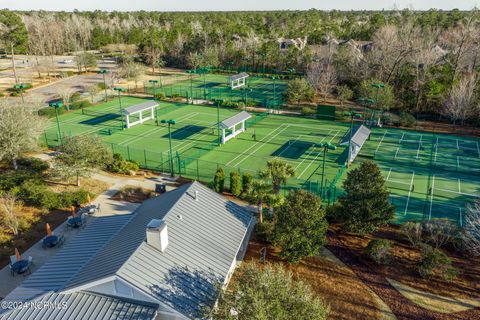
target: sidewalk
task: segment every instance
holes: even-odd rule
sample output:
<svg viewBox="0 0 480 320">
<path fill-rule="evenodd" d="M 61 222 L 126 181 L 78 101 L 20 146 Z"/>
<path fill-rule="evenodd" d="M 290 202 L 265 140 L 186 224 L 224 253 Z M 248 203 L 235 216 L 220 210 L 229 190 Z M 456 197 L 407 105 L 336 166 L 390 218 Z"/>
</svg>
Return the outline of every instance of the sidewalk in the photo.
<svg viewBox="0 0 480 320">
<path fill-rule="evenodd" d="M 100 206 L 100 210 L 87 218 L 87 225 L 96 219 L 96 217 L 103 216 L 126 214 L 133 213 L 140 204 L 113 200 L 110 198 L 117 193 L 121 188 L 128 185 L 142 187 L 146 189 L 154 190 L 156 183 L 163 183 L 167 184 L 167 191 L 171 190 L 174 188 L 172 179 L 158 176 L 147 178 L 119 177 L 98 173 L 93 175 L 94 179 L 106 182 L 112 185 L 110 188 L 96 198 L 93 203 Z M 51 257 L 57 253 L 60 249 L 56 247 L 46 249 L 42 248 L 41 241 L 39 241 L 25 252 L 22 252 L 22 256 L 26 258 L 30 255 L 33 259 L 34 264 L 31 268 L 32 273 L 40 267 Z M 12 276 L 8 265 L 0 271 L 0 300 L 5 297 L 25 280 L 31 274 L 18 275 Z M 66 221 L 53 231 L 55 235 L 64 235 L 66 244 L 82 230 L 83 228 L 66 230 Z M 45 160 L 50 158 L 47 154 L 37 155 L 36 156 Z"/>
</svg>

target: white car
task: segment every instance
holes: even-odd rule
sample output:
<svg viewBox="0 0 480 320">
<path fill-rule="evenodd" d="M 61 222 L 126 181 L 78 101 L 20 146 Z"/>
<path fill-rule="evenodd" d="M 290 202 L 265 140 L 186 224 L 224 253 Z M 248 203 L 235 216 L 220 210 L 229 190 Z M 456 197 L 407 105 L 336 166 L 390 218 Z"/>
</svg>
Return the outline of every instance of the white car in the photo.
<svg viewBox="0 0 480 320">
<path fill-rule="evenodd" d="M 73 60 L 71 59 L 63 59 L 65 60 L 61 60 L 60 63 L 65 64 L 73 63 Z"/>
</svg>

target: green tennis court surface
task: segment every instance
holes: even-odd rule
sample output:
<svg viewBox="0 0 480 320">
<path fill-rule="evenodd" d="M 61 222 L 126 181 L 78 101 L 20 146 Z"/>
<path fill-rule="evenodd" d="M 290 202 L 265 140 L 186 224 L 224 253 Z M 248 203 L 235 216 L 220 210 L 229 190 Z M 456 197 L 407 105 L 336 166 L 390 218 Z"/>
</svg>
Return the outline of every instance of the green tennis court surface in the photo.
<svg viewBox="0 0 480 320">
<path fill-rule="evenodd" d="M 346 147 L 340 147 L 326 154 L 325 176 L 322 180 L 322 167 L 323 151 L 319 144 L 329 142 L 337 145 L 350 128 L 348 123 L 318 120 L 290 116 L 255 113 L 251 112 L 252 118 L 246 122 L 247 131 L 228 141 L 225 145 L 218 146 L 217 111 L 221 121 L 238 113 L 240 109 L 166 102 L 161 101 L 157 110 L 157 120 L 175 119 L 177 124 L 171 127 L 172 147 L 172 158 L 169 151 L 168 127 L 151 120 L 123 131 L 118 99 L 83 110 L 79 110 L 60 116 L 60 126 L 64 135 L 98 134 L 111 148 L 113 152 L 121 153 L 125 158 L 138 161 L 145 168 L 169 173 L 173 161 L 174 172 L 183 176 L 207 182 L 211 181 L 217 168 L 222 167 L 226 172 L 226 185 L 229 186 L 229 172 L 234 171 L 241 173 L 250 172 L 255 176 L 259 169 L 264 168 L 268 160 L 279 157 L 295 167 L 296 174 L 283 189 L 302 188 L 328 196 L 328 201 L 336 199 L 342 192 L 341 185 L 346 176 L 341 168 L 346 159 Z M 352 167 L 367 159 L 373 159 L 379 164 L 391 193 L 391 199 L 397 209 L 396 222 L 437 218 L 448 218 L 463 224 L 466 203 L 480 197 L 480 156 L 479 139 L 392 129 L 381 129 L 375 128 Z M 54 118 L 45 133 L 45 140 L 49 146 L 59 145 Z M 122 97 L 122 108 L 145 102 L 144 98 Z M 326 187 L 322 188 L 322 181 L 324 186 L 337 186 L 325 193 Z"/>
<path fill-rule="evenodd" d="M 396 205 L 398 222 L 436 218 L 447 218 L 453 220 L 462 226 L 466 205 L 470 202 L 480 198 L 480 143 L 479 139 L 454 136 L 452 135 L 427 133 L 394 129 L 374 129 L 371 139 L 365 144 L 361 154 L 365 156 L 373 157 L 380 166 L 391 192 L 392 202 Z"/>
<path fill-rule="evenodd" d="M 228 83 L 228 79 L 229 75 L 213 74 L 207 74 L 203 75 L 189 75 L 172 77 L 172 80 L 167 77 L 163 79 L 164 85 L 160 86 L 149 85 L 145 86 L 145 92 L 150 94 L 157 93 L 162 93 L 169 97 L 176 97 L 174 96 L 189 98 L 207 100 L 214 100 L 218 99 L 227 100 L 233 102 L 243 102 L 245 101 L 252 102 L 256 105 L 267 107 L 275 107 L 283 104 L 283 96 L 287 88 L 287 82 L 279 79 L 274 80 L 270 78 L 253 77 L 251 76 L 247 78 L 246 86 L 238 88 L 232 90 Z"/>
</svg>

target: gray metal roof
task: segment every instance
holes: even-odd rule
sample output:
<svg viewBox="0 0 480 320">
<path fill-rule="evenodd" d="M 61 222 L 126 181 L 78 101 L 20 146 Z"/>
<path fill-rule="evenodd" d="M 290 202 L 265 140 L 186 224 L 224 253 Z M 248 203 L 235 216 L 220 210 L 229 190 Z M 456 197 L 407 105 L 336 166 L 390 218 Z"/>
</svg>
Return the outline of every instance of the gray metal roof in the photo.
<svg viewBox="0 0 480 320">
<path fill-rule="evenodd" d="M 15 320 L 19 319 L 26 320 L 81 320 L 85 319 L 106 320 L 150 320 L 155 319 L 158 307 L 157 304 L 123 298 L 114 297 L 82 291 L 69 294 L 48 293 L 36 300 L 42 304 L 47 302 L 51 305 L 60 307 L 58 308 L 51 307 L 43 308 L 15 308 L 0 315 L 0 320 Z"/>
<path fill-rule="evenodd" d="M 369 129 L 363 125 L 361 125 L 353 128 L 351 141 L 360 147 L 363 146 L 363 145 L 368 138 L 370 134 L 370 129 Z M 341 144 L 348 144 L 348 142 L 350 138 L 350 132 L 348 132 L 343 138 L 341 142 Z"/>
<path fill-rule="evenodd" d="M 146 201 L 131 215 L 123 215 L 99 218 L 84 229 L 60 251 L 16 289 L 5 299 L 23 301 L 53 291 L 59 292 L 92 282 L 110 276 L 120 277 L 131 285 L 149 294 L 168 306 L 191 318 L 198 318 L 204 305 L 211 306 L 216 299 L 218 291 L 217 282 L 223 283 L 234 261 L 247 232 L 251 219 L 251 214 L 242 207 L 225 198 L 199 183 L 193 182 L 157 197 Z M 168 227 L 169 245 L 163 253 L 146 244 L 145 239 L 146 226 L 153 219 L 165 219 Z M 195 191 L 198 191 L 198 199 L 194 199 Z"/>
<path fill-rule="evenodd" d="M 227 129 L 232 127 L 236 125 L 242 121 L 244 121 L 252 117 L 251 116 L 248 112 L 247 112 L 243 111 L 233 116 L 222 121 L 220 124 L 221 127 Z"/>
<path fill-rule="evenodd" d="M 148 109 L 152 107 L 157 107 L 159 104 L 157 102 L 153 101 L 148 101 L 139 104 L 128 107 L 123 109 L 123 113 L 128 115 Z"/>
<path fill-rule="evenodd" d="M 50 291 L 57 291 L 62 289 L 77 278 L 79 273 L 90 263 L 95 260 L 98 255 L 104 248 L 114 237 L 130 220 L 135 215 L 130 214 L 126 215 L 119 215 L 107 217 L 95 217 L 90 219 L 95 219 L 83 230 L 66 244 L 57 254 L 52 257 L 6 297 L 5 300 L 16 301 L 26 301 Z M 100 273 L 103 270 L 96 270 L 95 274 L 91 274 L 89 278 L 96 278 L 96 274 Z M 84 281 L 89 281 L 85 277 Z"/>
<path fill-rule="evenodd" d="M 234 81 L 242 78 L 246 78 L 250 76 L 247 73 L 243 72 L 242 73 L 236 74 L 229 77 L 230 82 L 231 81 Z"/>
</svg>

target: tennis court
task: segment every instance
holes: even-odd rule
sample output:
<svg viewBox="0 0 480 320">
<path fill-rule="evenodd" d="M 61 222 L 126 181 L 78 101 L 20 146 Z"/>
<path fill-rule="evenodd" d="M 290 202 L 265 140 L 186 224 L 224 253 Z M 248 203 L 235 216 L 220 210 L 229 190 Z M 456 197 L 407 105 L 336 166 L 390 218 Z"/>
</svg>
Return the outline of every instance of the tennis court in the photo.
<svg viewBox="0 0 480 320">
<path fill-rule="evenodd" d="M 250 76 L 247 79 L 246 86 L 235 89 L 231 89 L 228 83 L 229 75 L 217 74 L 212 74 L 186 74 L 183 76 L 176 76 L 172 79 L 166 78 L 163 79 L 164 85 L 158 85 L 154 86 L 150 84 L 145 86 L 145 92 L 152 94 L 155 93 L 162 93 L 167 97 L 177 97 L 192 98 L 198 100 L 215 100 L 219 99 L 237 103 L 246 101 L 250 104 L 267 107 L 277 107 L 283 104 L 283 97 L 287 87 L 287 82 L 283 80 Z"/>
<path fill-rule="evenodd" d="M 150 120 L 122 131 L 122 117 L 117 99 L 87 109 L 79 110 L 60 116 L 61 131 L 66 135 L 99 134 L 107 144 L 111 146 L 113 152 L 121 153 L 125 158 L 138 161 L 143 167 L 169 172 L 171 164 L 168 126 L 157 122 L 161 120 L 175 120 L 176 124 L 171 126 L 172 152 L 175 172 L 187 177 L 209 182 L 218 167 L 224 167 L 228 180 L 229 171 L 249 172 L 254 175 L 265 166 L 267 161 L 274 158 L 284 159 L 295 168 L 296 175 L 284 189 L 301 187 L 308 180 L 317 185 L 321 185 L 323 150 L 319 144 L 326 142 L 337 144 L 348 130 L 348 125 L 338 123 L 295 117 L 250 112 L 253 117 L 246 122 L 246 131 L 223 145 L 218 145 L 219 133 L 217 126 L 218 120 L 222 121 L 240 112 L 240 109 L 167 102 L 160 102 L 156 114 L 156 120 Z M 344 162 L 344 147 L 326 153 L 325 180 L 332 179 Z M 45 137 L 49 145 L 59 144 L 56 138 L 56 125 L 54 119 L 47 130 Z M 122 108 L 145 102 L 144 98 L 122 97 Z"/>
<path fill-rule="evenodd" d="M 426 133 L 393 129 L 374 129 L 371 139 L 365 144 L 361 154 L 365 157 L 372 157 L 380 166 L 391 193 L 391 198 L 397 209 L 397 222 L 437 218 L 447 218 L 453 220 L 462 225 L 466 205 L 470 202 L 480 198 L 480 156 L 479 139 L 453 136 L 453 135 Z"/>
</svg>

